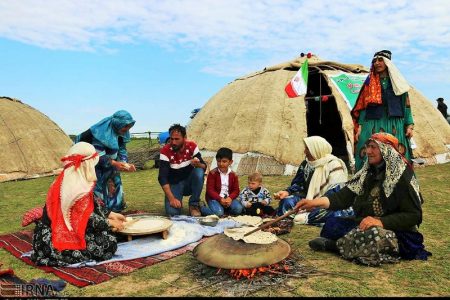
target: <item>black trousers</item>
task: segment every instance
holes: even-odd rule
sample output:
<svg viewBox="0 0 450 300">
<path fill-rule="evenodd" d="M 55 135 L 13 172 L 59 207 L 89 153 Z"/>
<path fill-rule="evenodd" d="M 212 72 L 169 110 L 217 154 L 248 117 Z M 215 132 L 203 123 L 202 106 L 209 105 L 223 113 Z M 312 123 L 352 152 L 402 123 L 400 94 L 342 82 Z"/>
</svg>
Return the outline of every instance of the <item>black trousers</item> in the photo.
<svg viewBox="0 0 450 300">
<path fill-rule="evenodd" d="M 258 202 L 256 203 L 252 203 L 252 206 L 249 208 L 245 208 L 247 216 L 248 215 L 256 216 L 269 215 L 274 215 L 275 213 L 275 209 L 269 205 L 262 205 L 262 204 Z"/>
</svg>

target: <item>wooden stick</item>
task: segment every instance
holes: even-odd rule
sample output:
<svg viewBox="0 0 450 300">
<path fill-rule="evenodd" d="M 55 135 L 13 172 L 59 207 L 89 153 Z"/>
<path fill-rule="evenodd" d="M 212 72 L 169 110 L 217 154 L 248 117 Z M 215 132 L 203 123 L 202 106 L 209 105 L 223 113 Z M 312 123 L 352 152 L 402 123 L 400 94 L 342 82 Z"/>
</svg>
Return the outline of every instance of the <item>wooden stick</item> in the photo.
<svg viewBox="0 0 450 300">
<path fill-rule="evenodd" d="M 260 230 L 264 229 L 281 220 L 287 217 L 292 214 L 297 212 L 297 210 L 293 209 L 287 212 L 283 215 L 277 218 L 262 225 L 261 225 L 257 228 L 244 234 L 244 237 L 249 235 Z"/>
</svg>

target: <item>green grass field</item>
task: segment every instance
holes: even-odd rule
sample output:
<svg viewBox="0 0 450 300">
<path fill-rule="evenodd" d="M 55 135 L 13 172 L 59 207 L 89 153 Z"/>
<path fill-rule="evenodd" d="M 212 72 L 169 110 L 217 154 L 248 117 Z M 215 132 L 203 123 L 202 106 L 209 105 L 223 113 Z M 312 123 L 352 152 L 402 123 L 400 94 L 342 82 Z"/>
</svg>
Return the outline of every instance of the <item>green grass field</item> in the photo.
<svg viewBox="0 0 450 300">
<path fill-rule="evenodd" d="M 374 268 L 356 265 L 330 253 L 315 252 L 309 249 L 307 242 L 319 234 L 320 228 L 309 226 L 295 226 L 290 234 L 280 236 L 289 241 L 295 251 L 305 257 L 308 263 L 314 265 L 320 270 L 335 273 L 328 275 L 311 277 L 307 279 L 289 279 L 289 285 L 295 288 L 289 292 L 282 288 L 273 287 L 246 296 L 450 296 L 450 266 L 449 259 L 450 241 L 448 232 L 449 226 L 450 204 L 449 198 L 450 164 L 446 164 L 416 169 L 425 203 L 423 207 L 424 216 L 420 231 L 424 234 L 426 248 L 434 254 L 428 261 L 403 261 L 398 264 Z M 78 288 L 69 284 L 63 292 L 63 296 L 227 296 L 229 291 L 196 287 L 195 276 L 189 267 L 196 263 L 191 251 L 175 258 L 134 272 L 126 276 L 117 277 L 104 283 L 83 288 Z M 24 212 L 39 205 L 43 205 L 48 187 L 54 178 L 48 177 L 30 180 L 0 183 L 0 235 L 22 230 L 21 221 Z M 163 193 L 157 181 L 158 169 L 151 169 L 123 175 L 123 181 L 129 210 L 140 209 L 156 213 L 163 214 Z M 26 280 L 37 278 L 59 279 L 57 277 L 27 265 L 14 257 L 4 250 L 0 248 L 0 260 L 3 264 L 2 268 L 12 268 L 17 275 Z M 273 192 L 288 186 L 292 177 L 288 176 L 266 176 L 263 183 Z M 240 177 L 241 189 L 246 181 L 246 177 Z M 339 272 L 344 272 L 347 277 L 339 276 Z M 32 224 L 27 229 L 33 229 Z"/>
</svg>

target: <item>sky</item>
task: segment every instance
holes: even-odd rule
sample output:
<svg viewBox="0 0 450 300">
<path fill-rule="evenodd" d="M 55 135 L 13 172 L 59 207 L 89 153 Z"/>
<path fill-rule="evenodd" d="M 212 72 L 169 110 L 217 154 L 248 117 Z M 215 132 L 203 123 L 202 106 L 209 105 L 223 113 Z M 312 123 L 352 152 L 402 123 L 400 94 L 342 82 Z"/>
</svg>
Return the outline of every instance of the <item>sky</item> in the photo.
<svg viewBox="0 0 450 300">
<path fill-rule="evenodd" d="M 288 0 L 156 0 L 0 0 L 0 95 L 18 99 L 42 112 L 55 122 L 68 134 L 78 134 L 121 108 L 129 111 L 137 122 L 130 132 L 166 131 L 172 123 L 187 124 L 192 109 L 201 107 L 226 85 L 237 78 L 272 65 L 292 60 L 302 53 L 312 53 L 323 59 L 361 65 L 368 67 L 375 52 L 384 49 L 391 49 L 393 61 L 407 80 L 435 105 L 438 97 L 450 99 L 450 0 L 380 0 L 376 1 Z"/>
</svg>

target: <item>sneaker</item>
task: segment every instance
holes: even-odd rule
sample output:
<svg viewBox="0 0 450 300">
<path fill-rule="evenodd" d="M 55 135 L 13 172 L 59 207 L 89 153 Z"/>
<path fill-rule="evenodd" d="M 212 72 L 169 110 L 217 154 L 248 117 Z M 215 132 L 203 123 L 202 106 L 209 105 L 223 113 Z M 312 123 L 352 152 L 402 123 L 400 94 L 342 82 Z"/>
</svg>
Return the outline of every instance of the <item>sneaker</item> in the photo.
<svg viewBox="0 0 450 300">
<path fill-rule="evenodd" d="M 198 206 L 189 206 L 189 212 L 190 216 L 196 217 L 200 217 L 201 216 L 201 212 Z"/>
<path fill-rule="evenodd" d="M 309 241 L 309 244 L 310 248 L 316 251 L 333 251 L 337 250 L 336 243 L 336 242 L 330 239 L 325 238 L 321 237 L 319 237 Z"/>
</svg>

